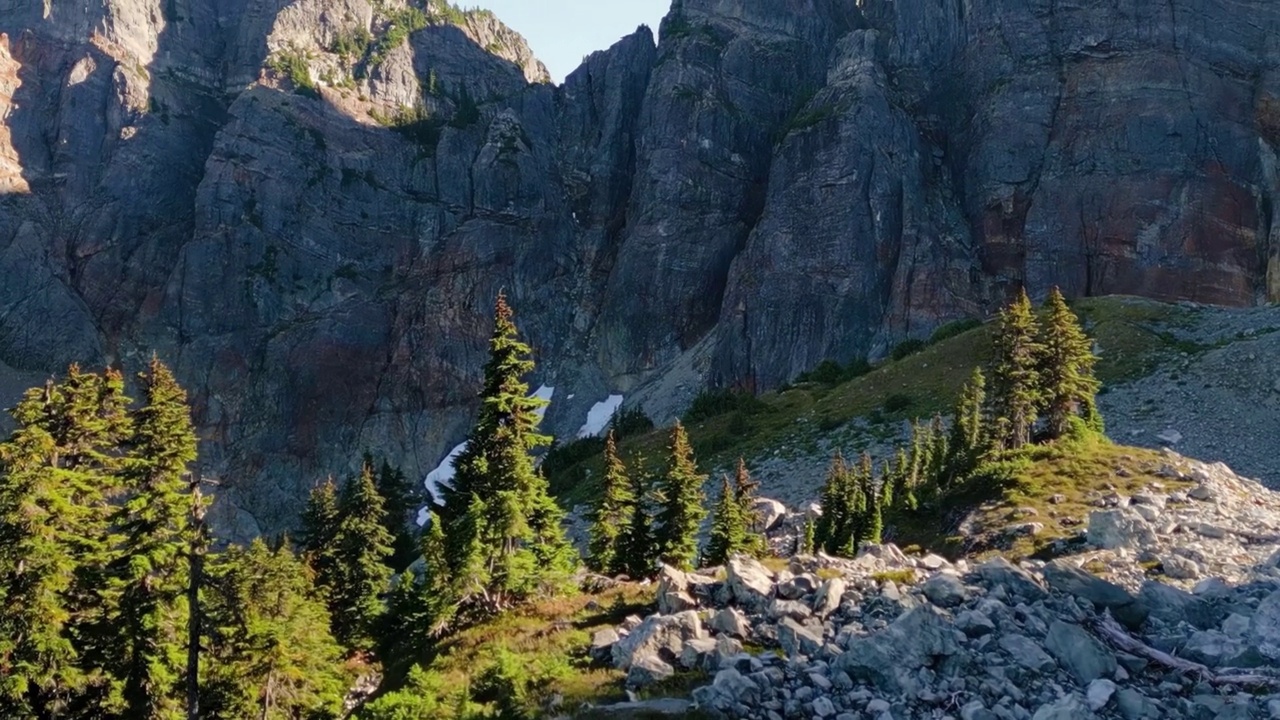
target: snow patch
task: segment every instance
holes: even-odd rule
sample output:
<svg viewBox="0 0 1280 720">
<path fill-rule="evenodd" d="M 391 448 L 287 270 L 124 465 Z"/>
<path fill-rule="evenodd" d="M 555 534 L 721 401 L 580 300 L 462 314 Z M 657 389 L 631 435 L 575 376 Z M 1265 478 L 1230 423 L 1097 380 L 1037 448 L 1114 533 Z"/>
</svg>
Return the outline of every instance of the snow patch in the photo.
<svg viewBox="0 0 1280 720">
<path fill-rule="evenodd" d="M 599 435 L 607 426 L 610 420 L 624 400 L 624 395 L 611 395 L 605 400 L 595 403 L 588 413 L 586 421 L 577 434 L 578 439 Z"/>
<path fill-rule="evenodd" d="M 545 400 L 549 403 L 554 396 L 555 388 L 544 385 L 542 385 L 530 396 L 536 398 Z M 543 406 L 535 411 L 540 422 L 544 418 L 548 405 Z"/>
</svg>

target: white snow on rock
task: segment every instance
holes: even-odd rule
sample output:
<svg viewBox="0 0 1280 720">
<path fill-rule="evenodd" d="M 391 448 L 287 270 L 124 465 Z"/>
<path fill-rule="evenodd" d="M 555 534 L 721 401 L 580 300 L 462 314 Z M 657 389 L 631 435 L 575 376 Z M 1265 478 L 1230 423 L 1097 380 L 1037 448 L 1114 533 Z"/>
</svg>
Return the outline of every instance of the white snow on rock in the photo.
<svg viewBox="0 0 1280 720">
<path fill-rule="evenodd" d="M 606 400 L 595 403 L 588 413 L 586 421 L 577 434 L 578 439 L 599 435 L 607 426 L 610 420 L 624 400 L 624 395 L 610 395 Z"/>
<path fill-rule="evenodd" d="M 555 388 L 544 385 L 541 385 L 530 397 L 539 398 L 545 400 L 549 403 L 554 396 Z M 543 419 L 548 406 L 544 405 L 535 412 L 539 420 Z"/>
</svg>

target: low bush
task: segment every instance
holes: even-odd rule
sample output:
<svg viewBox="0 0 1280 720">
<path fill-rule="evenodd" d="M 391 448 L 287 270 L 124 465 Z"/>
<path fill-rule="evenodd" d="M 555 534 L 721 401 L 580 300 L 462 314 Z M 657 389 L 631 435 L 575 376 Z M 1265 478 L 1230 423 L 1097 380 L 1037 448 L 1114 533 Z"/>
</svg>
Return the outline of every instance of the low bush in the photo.
<svg viewBox="0 0 1280 720">
<path fill-rule="evenodd" d="M 927 346 L 923 341 L 916 339 L 909 339 L 892 348 L 891 355 L 892 360 L 899 361 L 919 352 Z"/>
</svg>

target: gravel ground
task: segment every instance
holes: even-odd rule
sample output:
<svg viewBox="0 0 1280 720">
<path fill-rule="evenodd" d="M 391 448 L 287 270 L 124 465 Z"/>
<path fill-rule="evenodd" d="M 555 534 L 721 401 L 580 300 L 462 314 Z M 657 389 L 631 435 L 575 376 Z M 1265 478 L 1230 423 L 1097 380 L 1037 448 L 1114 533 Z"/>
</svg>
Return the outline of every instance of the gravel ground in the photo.
<svg viewBox="0 0 1280 720">
<path fill-rule="evenodd" d="M 1154 448 L 1172 447 L 1182 454 L 1209 462 L 1224 461 L 1242 475 L 1257 478 L 1273 489 L 1280 488 L 1280 331 L 1280 308 L 1231 309 L 1196 307 L 1190 326 L 1164 328 L 1181 339 L 1208 345 L 1221 345 L 1211 350 L 1172 357 L 1148 377 L 1112 388 L 1099 398 L 1110 436 L 1118 442 Z"/>
</svg>

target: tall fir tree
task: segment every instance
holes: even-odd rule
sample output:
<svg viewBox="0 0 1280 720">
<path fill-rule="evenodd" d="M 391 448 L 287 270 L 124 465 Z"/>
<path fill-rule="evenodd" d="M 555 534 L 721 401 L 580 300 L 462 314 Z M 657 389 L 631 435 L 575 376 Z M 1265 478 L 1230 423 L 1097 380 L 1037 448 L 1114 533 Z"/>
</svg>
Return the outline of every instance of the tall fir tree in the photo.
<svg viewBox="0 0 1280 720">
<path fill-rule="evenodd" d="M 373 650 L 376 631 L 384 608 L 382 596 L 388 590 L 391 571 L 386 560 L 391 556 L 393 539 L 385 526 L 385 510 L 383 500 L 377 491 L 372 467 L 365 465 L 359 477 L 344 487 L 339 504 L 339 521 L 333 541 L 335 583 L 328 589 L 333 635 L 343 646 L 356 651 Z"/>
<path fill-rule="evenodd" d="M 757 492 L 759 485 L 751 476 L 744 459 L 740 457 L 737 462 L 734 478 L 734 493 L 739 505 L 746 529 L 745 543 L 741 552 L 757 556 L 767 555 L 768 545 L 757 504 L 758 499 Z"/>
<path fill-rule="evenodd" d="M 954 477 L 966 475 L 974 468 L 986 449 L 987 437 L 987 429 L 984 414 L 986 399 L 986 379 L 980 368 L 975 368 L 962 390 L 956 404 L 948 447 L 949 457 L 948 465 L 950 474 Z"/>
<path fill-rule="evenodd" d="M 410 570 L 403 573 L 388 599 L 388 611 L 385 615 L 380 643 L 379 658 L 385 667 L 404 667 L 422 659 L 436 640 L 444 634 L 452 620 L 453 598 L 453 583 L 450 577 L 442 525 L 437 515 L 430 513 L 426 521 L 420 542 L 420 555 L 423 561 L 421 572 L 416 574 Z"/>
<path fill-rule="evenodd" d="M 706 476 L 698 473 L 692 449 L 683 425 L 678 420 L 671 432 L 667 467 L 662 479 L 661 494 L 662 502 L 658 517 L 657 539 L 662 561 L 678 569 L 691 570 L 697 557 L 699 528 L 707 513 L 703 488 Z"/>
<path fill-rule="evenodd" d="M 707 545 L 703 554 L 703 566 L 722 565 L 734 554 L 742 552 L 747 542 L 747 528 L 736 493 L 735 488 L 726 475 L 722 479 L 721 493 L 711 513 L 711 525 Z"/>
<path fill-rule="evenodd" d="M 337 486 L 331 477 L 311 489 L 307 505 L 301 516 L 302 524 L 299 536 L 303 557 L 315 574 L 315 585 L 327 602 L 339 580 L 337 570 L 337 546 L 335 541 L 341 519 Z"/>
<path fill-rule="evenodd" d="M 1101 386 L 1092 373 L 1096 360 L 1092 350 L 1092 343 L 1081 327 L 1078 317 L 1068 306 L 1059 289 L 1055 285 L 1045 302 L 1043 323 L 1040 329 L 1039 341 L 1041 348 L 1039 371 L 1042 399 L 1050 437 L 1059 438 L 1068 433 L 1070 417 L 1082 414 L 1091 425 L 1096 422 L 1093 417 L 1096 412 L 1095 396 Z"/>
<path fill-rule="evenodd" d="M 329 632 L 330 618 L 322 600 L 315 594 L 307 567 L 285 546 L 273 551 L 259 538 L 247 548 L 233 548 L 213 561 L 207 590 L 209 618 L 202 686 L 201 717 L 210 720 L 293 720 L 297 718 L 334 718 L 342 715 L 344 696 L 353 679 L 344 666 L 342 650 Z"/>
<path fill-rule="evenodd" d="M 837 451 L 829 468 L 820 497 L 821 514 L 815 526 L 815 541 L 817 548 L 831 555 L 850 557 L 854 555 L 861 524 L 859 504 L 860 490 L 857 479 L 857 470 L 849 468 L 842 455 Z"/>
<path fill-rule="evenodd" d="M 991 369 L 991 415 L 999 420 L 996 425 L 1000 434 L 994 439 L 1002 449 L 1018 449 L 1029 443 L 1041 401 L 1041 380 L 1038 368 L 1042 353 L 1037 322 L 1029 299 L 1024 291 L 1020 291 L 1015 300 L 1001 311 L 995 333 L 994 363 Z"/>
<path fill-rule="evenodd" d="M 453 484 L 442 489 L 444 504 L 441 512 L 454 577 L 463 578 L 463 565 L 483 566 L 485 581 L 481 588 L 472 577 L 465 579 L 471 590 L 460 599 L 482 605 L 486 611 L 497 611 L 542 589 L 562 583 L 577 561 L 562 531 L 563 515 L 548 493 L 546 479 L 536 472 L 530 450 L 549 444 L 550 438 L 537 432 L 546 401 L 529 395 L 524 377 L 534 369 L 530 347 L 519 339 L 512 311 L 501 293 L 495 306 L 495 328 L 490 340 L 490 359 L 485 365 L 480 414 L 463 451 L 456 460 Z"/>
<path fill-rule="evenodd" d="M 633 500 L 627 509 L 627 515 L 619 543 L 619 569 L 626 575 L 634 580 L 650 577 L 656 569 L 658 551 L 654 528 L 656 514 L 653 510 L 653 484 L 651 478 L 642 470 L 644 464 L 642 459 L 632 458 L 631 495 Z"/>
<path fill-rule="evenodd" d="M 188 615 L 189 552 L 194 538 L 191 490 L 186 476 L 188 465 L 196 459 L 197 444 L 185 393 L 167 367 L 153 355 L 147 372 L 138 377 L 146 402 L 134 415 L 134 427 L 121 475 L 124 482 L 125 498 L 114 514 L 113 523 L 118 530 L 118 550 L 109 567 L 112 615 L 108 620 L 117 653 L 116 666 L 128 717 L 143 719 L 179 718 L 185 716 L 184 680 Z"/>
<path fill-rule="evenodd" d="M 620 546 L 631 506 L 636 502 L 626 468 L 617 451 L 615 431 L 611 428 L 607 434 L 604 455 L 605 466 L 602 480 L 601 499 L 592 514 L 589 547 L 589 564 L 593 570 L 611 575 L 623 574 L 624 560 Z"/>
<path fill-rule="evenodd" d="M 402 572 L 417 559 L 420 549 L 419 531 L 417 521 L 419 509 L 432 505 L 432 499 L 426 489 L 409 480 L 404 472 L 384 459 L 380 462 L 376 478 L 376 488 L 384 500 L 386 511 L 386 528 L 393 538 L 393 552 L 388 562 L 395 572 Z M 365 453 L 365 463 L 374 467 L 375 460 L 371 453 Z"/>
<path fill-rule="evenodd" d="M 0 705 L 17 717 L 109 716 L 120 709 L 119 685 L 100 669 L 108 664 L 114 639 L 101 631 L 111 610 L 104 602 L 110 549 L 108 538 L 109 499 L 118 490 L 119 448 L 130 432 L 122 378 L 118 372 L 86 373 L 73 365 L 62 383 L 49 382 L 28 392 L 12 412 L 17 428 L 0 449 L 0 613 L 0 654 L 5 669 L 0 675 Z"/>
<path fill-rule="evenodd" d="M 899 447 L 896 451 L 894 466 L 892 491 L 894 508 L 912 511 L 917 510 L 917 500 L 914 487 L 911 483 L 912 479 L 911 472 L 911 461 L 905 448 Z"/>
</svg>

